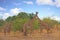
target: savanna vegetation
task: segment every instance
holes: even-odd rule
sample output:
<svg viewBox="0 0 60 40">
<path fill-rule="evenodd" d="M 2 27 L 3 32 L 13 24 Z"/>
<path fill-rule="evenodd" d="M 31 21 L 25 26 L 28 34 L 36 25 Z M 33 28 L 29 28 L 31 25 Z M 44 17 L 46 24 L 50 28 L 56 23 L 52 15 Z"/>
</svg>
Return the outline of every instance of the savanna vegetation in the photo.
<svg viewBox="0 0 60 40">
<path fill-rule="evenodd" d="M 13 24 L 11 26 L 11 30 L 14 32 L 18 31 L 22 31 L 23 27 L 23 25 L 26 21 L 27 22 L 32 19 L 35 14 L 33 13 L 20 12 L 18 15 L 10 16 L 6 19 L 5 20 L 1 19 L 0 20 L 0 27 L 2 30 L 4 26 L 9 24 L 9 23 Z M 43 18 L 42 21 L 48 24 L 48 26 L 49 24 L 51 28 L 54 28 L 55 27 L 59 29 L 60 31 L 60 22 L 55 20 L 53 20 L 49 17 L 45 18 Z M 34 20 L 33 25 L 33 27 L 34 31 L 36 29 L 40 29 L 38 28 L 42 25 L 39 25 L 39 22 L 38 19 Z M 6 23 L 7 23 L 7 24 L 6 25 Z M 58 25 L 59 25 L 59 26 L 58 27 Z M 0 31 L 1 31 L 1 30 L 0 29 Z"/>
</svg>

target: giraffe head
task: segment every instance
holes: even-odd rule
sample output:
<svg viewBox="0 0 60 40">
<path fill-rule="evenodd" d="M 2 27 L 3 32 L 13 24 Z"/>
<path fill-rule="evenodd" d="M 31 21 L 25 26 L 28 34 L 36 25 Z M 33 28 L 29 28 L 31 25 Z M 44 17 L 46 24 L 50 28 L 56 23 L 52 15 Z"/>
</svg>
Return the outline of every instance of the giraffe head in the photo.
<svg viewBox="0 0 60 40">
<path fill-rule="evenodd" d="M 36 17 L 38 14 L 38 12 L 36 12 Z"/>
</svg>

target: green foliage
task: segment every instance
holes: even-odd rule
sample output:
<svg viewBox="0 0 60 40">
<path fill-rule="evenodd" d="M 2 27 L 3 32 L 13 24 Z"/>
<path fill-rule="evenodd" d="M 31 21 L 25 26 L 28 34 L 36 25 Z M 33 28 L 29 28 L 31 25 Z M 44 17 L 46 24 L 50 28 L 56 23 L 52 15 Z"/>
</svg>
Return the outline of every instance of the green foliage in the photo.
<svg viewBox="0 0 60 40">
<path fill-rule="evenodd" d="M 31 13 L 33 14 L 29 14 L 30 19 L 32 19 L 35 14 Z"/>
<path fill-rule="evenodd" d="M 24 18 L 28 18 L 29 17 L 27 13 L 24 12 L 20 12 L 17 16 L 24 19 Z"/>
<path fill-rule="evenodd" d="M 12 31 L 16 32 L 17 31 L 22 31 L 23 25 L 24 23 L 32 19 L 35 14 L 32 13 L 28 14 L 30 13 L 20 12 L 19 14 L 15 16 L 11 16 L 9 17 L 4 21 L 5 20 L 0 20 L 0 26 L 1 26 L 5 25 L 3 24 L 7 22 L 13 22 L 11 23 L 12 25 Z M 43 21 L 51 26 L 55 25 L 56 24 L 60 24 L 60 22 L 59 22 L 55 20 L 53 20 L 49 17 L 47 18 L 43 18 L 43 20 L 41 21 Z M 39 28 L 40 26 L 38 19 L 34 20 L 33 24 L 33 28 L 34 30 Z"/>
<path fill-rule="evenodd" d="M 0 19 L 0 26 L 3 26 L 4 24 L 4 20 Z"/>
<path fill-rule="evenodd" d="M 35 20 L 33 24 L 33 28 L 35 29 L 39 29 L 40 25 L 38 20 Z"/>
<path fill-rule="evenodd" d="M 13 30 L 14 31 L 18 31 L 16 30 L 21 31 L 22 30 L 23 24 L 27 21 L 29 20 L 27 19 L 16 19 L 13 23 L 12 31 Z"/>
<path fill-rule="evenodd" d="M 43 21 L 49 25 L 50 25 L 51 28 L 53 26 L 59 23 L 57 22 L 59 21 L 53 20 L 49 17 L 47 18 L 43 18 Z"/>
<path fill-rule="evenodd" d="M 9 16 L 6 20 L 7 22 L 12 21 L 13 21 L 18 17 L 14 16 L 11 16 L 13 17 Z"/>
<path fill-rule="evenodd" d="M 24 23 L 28 21 L 29 21 L 30 18 L 29 17 L 27 13 L 23 12 L 19 13 L 17 16 L 16 15 L 14 19 L 16 20 L 13 21 L 12 30 L 14 31 L 18 31 L 16 30 L 21 31 Z"/>
</svg>

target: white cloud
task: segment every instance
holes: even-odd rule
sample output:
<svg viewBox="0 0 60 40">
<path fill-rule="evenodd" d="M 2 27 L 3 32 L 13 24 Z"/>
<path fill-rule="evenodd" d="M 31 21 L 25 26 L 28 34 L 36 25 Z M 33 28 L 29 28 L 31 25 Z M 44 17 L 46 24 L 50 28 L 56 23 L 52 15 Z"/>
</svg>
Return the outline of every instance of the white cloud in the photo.
<svg viewBox="0 0 60 40">
<path fill-rule="evenodd" d="M 31 1 L 23 1 L 24 3 L 29 4 L 33 4 L 33 2 Z"/>
<path fill-rule="evenodd" d="M 39 5 L 50 5 L 58 7 L 60 7 L 60 0 L 54 0 L 54 2 L 51 0 L 36 0 L 36 3 Z"/>
<path fill-rule="evenodd" d="M 5 19 L 10 16 L 16 15 L 23 10 L 20 8 L 14 8 L 9 10 L 9 13 L 5 12 L 7 13 L 2 12 L 6 10 L 5 8 L 1 7 L 0 8 L 0 18 L 3 17 L 1 18 Z"/>
<path fill-rule="evenodd" d="M 55 0 L 55 6 L 60 7 L 60 0 Z"/>
<path fill-rule="evenodd" d="M 56 16 L 52 16 L 54 17 L 51 17 L 51 19 L 55 20 L 60 21 L 60 17 Z"/>
<path fill-rule="evenodd" d="M 2 7 L 0 7 L 0 11 L 5 11 L 6 9 Z"/>
<path fill-rule="evenodd" d="M 0 14 L 0 17 L 2 17 L 2 19 L 6 20 L 5 19 L 10 16 L 17 15 L 18 13 L 22 11 L 22 9 L 20 8 L 13 8 L 12 10 L 11 8 L 9 13 Z"/>
<path fill-rule="evenodd" d="M 4 19 L 4 20 L 11 15 L 8 13 L 3 13 L 5 14 L 1 16 L 3 16 L 2 19 Z"/>
<path fill-rule="evenodd" d="M 16 15 L 23 10 L 20 8 L 13 8 L 15 9 L 11 9 L 10 12 L 11 15 Z"/>
<path fill-rule="evenodd" d="M 45 5 L 43 4 L 49 5 L 53 5 L 53 4 L 52 0 L 36 0 L 36 2 L 38 5 L 42 5 L 40 4 Z"/>
</svg>

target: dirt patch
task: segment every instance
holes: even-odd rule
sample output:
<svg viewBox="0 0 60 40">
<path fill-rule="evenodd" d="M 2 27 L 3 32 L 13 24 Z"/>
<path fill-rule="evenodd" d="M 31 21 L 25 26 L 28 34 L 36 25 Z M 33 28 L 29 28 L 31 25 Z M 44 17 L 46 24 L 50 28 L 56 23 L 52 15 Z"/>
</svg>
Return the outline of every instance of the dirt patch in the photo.
<svg viewBox="0 0 60 40">
<path fill-rule="evenodd" d="M 4 35 L 4 33 L 0 33 L 0 40 L 60 40 L 60 31 L 54 30 L 53 29 L 53 33 L 46 34 L 48 33 L 44 32 L 46 33 L 39 33 L 37 29 L 36 31 L 32 32 L 34 33 L 28 34 L 28 36 L 23 36 L 23 33 L 21 32 L 16 32 L 14 35 L 14 32 L 9 33 L 11 34 Z"/>
</svg>

